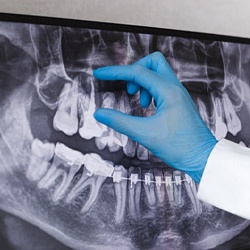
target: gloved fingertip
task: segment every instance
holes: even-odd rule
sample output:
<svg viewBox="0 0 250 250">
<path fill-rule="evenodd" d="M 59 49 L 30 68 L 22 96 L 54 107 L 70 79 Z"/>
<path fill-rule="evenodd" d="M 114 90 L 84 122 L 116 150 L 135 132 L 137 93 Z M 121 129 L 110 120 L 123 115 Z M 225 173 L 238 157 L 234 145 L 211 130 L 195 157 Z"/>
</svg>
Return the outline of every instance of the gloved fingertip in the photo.
<svg viewBox="0 0 250 250">
<path fill-rule="evenodd" d="M 138 84 L 132 82 L 128 82 L 127 85 L 127 90 L 128 94 L 133 95 L 137 93 L 139 91 L 140 87 Z"/>
<path fill-rule="evenodd" d="M 106 124 L 107 120 L 107 116 L 105 114 L 105 110 L 103 109 L 99 109 L 97 110 L 96 110 L 94 114 L 94 118 L 99 122 Z"/>
</svg>

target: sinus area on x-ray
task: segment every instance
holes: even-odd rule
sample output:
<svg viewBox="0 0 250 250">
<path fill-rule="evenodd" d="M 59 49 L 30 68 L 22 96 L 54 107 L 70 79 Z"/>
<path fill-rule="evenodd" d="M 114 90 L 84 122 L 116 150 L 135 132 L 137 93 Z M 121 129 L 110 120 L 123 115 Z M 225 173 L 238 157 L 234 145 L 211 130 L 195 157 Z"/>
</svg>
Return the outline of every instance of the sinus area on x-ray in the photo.
<svg viewBox="0 0 250 250">
<path fill-rule="evenodd" d="M 140 106 L 138 94 L 133 96 L 127 95 L 125 82 L 114 81 L 104 82 L 93 78 L 93 70 L 101 66 L 130 64 L 155 51 L 160 51 L 164 55 L 179 79 L 190 93 L 202 117 L 217 139 L 225 138 L 246 146 L 250 145 L 249 125 L 250 121 L 250 45 L 246 44 L 190 38 L 86 28 L 75 28 L 47 25 L 0 22 L 0 211 L 1 241 L 5 241 L 6 249 L 34 249 L 34 236 L 38 249 L 125 249 L 231 249 L 243 246 L 250 246 L 249 221 L 230 214 L 198 200 L 196 196 L 198 186 L 188 175 L 172 169 L 139 144 L 96 121 L 92 114 L 100 107 L 115 109 L 136 116 L 150 116 L 156 111 L 153 102 L 146 110 Z M 28 232 L 23 238 L 20 228 L 24 228 Z M 47 241 L 38 241 L 39 237 L 43 240 L 46 233 Z"/>
</svg>

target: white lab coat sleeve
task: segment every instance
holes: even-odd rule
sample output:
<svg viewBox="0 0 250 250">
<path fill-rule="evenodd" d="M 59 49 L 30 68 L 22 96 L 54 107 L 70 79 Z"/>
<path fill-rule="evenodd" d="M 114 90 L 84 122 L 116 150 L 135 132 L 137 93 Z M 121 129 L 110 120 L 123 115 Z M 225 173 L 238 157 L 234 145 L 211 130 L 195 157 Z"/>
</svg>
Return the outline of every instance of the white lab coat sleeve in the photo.
<svg viewBox="0 0 250 250">
<path fill-rule="evenodd" d="M 250 149 L 232 142 L 225 139 L 220 140 L 212 151 L 209 157 L 202 177 L 200 183 L 197 195 L 199 199 L 224 210 L 250 220 Z"/>
</svg>

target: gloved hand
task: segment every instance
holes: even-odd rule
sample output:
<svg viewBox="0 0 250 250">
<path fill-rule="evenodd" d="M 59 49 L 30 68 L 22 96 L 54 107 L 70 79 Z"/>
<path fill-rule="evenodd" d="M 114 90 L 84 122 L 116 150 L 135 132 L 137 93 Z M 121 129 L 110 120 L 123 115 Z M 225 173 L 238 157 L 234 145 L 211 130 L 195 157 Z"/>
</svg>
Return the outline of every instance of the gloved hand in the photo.
<svg viewBox="0 0 250 250">
<path fill-rule="evenodd" d="M 200 116 L 195 105 L 187 91 L 177 78 L 162 54 L 158 51 L 143 58 L 134 64 L 126 66 L 110 66 L 98 69 L 94 71 L 94 76 L 99 79 L 104 80 L 123 80 L 128 82 L 127 87 L 128 93 L 135 94 L 140 88 L 140 101 L 142 106 L 146 107 L 151 101 L 151 96 L 153 97 L 157 108 L 156 113 L 149 117 L 136 117 L 114 110 L 101 108 L 95 112 L 94 116 L 100 122 L 127 136 L 136 141 L 145 147 L 168 165 L 174 168 L 185 172 L 192 177 L 195 181 L 199 183 L 209 155 L 217 142 L 215 138 L 210 131 Z"/>
</svg>

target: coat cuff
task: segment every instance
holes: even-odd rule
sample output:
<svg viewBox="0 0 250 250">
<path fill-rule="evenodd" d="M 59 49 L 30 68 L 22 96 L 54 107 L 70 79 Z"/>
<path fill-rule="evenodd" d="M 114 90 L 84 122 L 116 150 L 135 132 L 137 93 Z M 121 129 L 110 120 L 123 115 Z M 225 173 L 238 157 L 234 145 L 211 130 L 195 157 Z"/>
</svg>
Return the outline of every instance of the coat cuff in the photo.
<svg viewBox="0 0 250 250">
<path fill-rule="evenodd" d="M 209 157 L 201 179 L 197 195 L 199 199 L 226 211 L 227 211 L 250 220 L 250 149 L 248 148 L 224 139 L 220 140 L 212 151 Z"/>
</svg>

